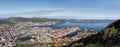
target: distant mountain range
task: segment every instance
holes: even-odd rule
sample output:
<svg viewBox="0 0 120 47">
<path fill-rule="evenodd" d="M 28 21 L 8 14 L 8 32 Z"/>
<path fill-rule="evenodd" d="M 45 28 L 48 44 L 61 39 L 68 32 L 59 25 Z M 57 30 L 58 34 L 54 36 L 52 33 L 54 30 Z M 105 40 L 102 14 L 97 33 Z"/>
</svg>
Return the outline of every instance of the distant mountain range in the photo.
<svg viewBox="0 0 120 47">
<path fill-rule="evenodd" d="M 1 18 L 0 23 L 0 24 L 4 23 L 5 24 L 13 23 L 22 22 L 43 22 L 52 21 L 59 22 L 63 22 L 65 20 L 59 19 L 55 19 L 43 18 L 39 18 L 35 17 L 31 18 L 19 17 L 11 17 L 7 18 L 3 18 L 3 21 Z"/>
<path fill-rule="evenodd" d="M 35 17 L 31 18 L 19 17 L 11 17 L 7 18 L 0 18 L 0 20 L 5 21 L 18 22 L 25 22 L 29 21 L 34 22 L 38 22 L 51 21 L 64 21 L 77 22 L 100 22 L 107 21 L 105 22 L 110 21 L 115 21 L 113 20 L 86 20 L 74 19 L 59 19 L 47 18 L 41 18 Z"/>
</svg>

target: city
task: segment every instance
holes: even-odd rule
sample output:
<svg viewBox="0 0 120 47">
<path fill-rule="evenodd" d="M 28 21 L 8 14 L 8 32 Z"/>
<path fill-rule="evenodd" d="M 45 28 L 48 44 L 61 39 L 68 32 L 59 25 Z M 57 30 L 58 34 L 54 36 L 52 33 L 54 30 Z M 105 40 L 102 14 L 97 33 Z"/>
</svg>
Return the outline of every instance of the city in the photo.
<svg viewBox="0 0 120 47">
<path fill-rule="evenodd" d="M 0 47 L 120 47 L 120 7 L 120 0 L 0 0 Z"/>
<path fill-rule="evenodd" d="M 64 28 L 58 29 L 53 29 L 49 27 L 44 27 L 45 26 L 47 25 L 48 26 L 57 24 L 59 22 L 54 22 L 54 21 L 52 22 L 43 22 L 39 23 L 38 21 L 38 23 L 28 22 L 19 22 L 16 24 L 1 24 L 0 27 L 0 32 L 1 30 L 0 35 L 0 40 L 1 38 L 0 42 L 1 46 L 5 46 L 3 47 L 8 46 L 15 46 L 17 44 L 28 44 L 43 43 L 56 43 L 61 41 L 65 41 L 68 42 L 66 41 L 70 42 L 83 38 L 93 34 L 97 34 L 98 33 L 93 30 L 93 32 L 87 32 L 87 30 L 81 32 L 81 31 L 80 27 L 77 26 Z M 77 32 L 75 31 L 79 31 L 78 34 L 72 37 L 64 37 L 67 36 L 68 34 L 72 34 L 73 32 Z M 43 26 L 43 27 L 39 27 L 39 26 Z M 60 45 L 59 42 L 58 44 Z M 65 45 L 64 42 L 63 44 Z"/>
</svg>

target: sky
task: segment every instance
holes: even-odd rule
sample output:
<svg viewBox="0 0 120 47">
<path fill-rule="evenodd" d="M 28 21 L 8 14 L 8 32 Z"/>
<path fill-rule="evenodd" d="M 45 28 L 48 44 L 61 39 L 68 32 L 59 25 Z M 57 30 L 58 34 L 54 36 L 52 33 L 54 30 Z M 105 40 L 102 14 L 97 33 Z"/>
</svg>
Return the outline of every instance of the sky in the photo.
<svg viewBox="0 0 120 47">
<path fill-rule="evenodd" d="M 0 0 L 0 17 L 4 17 L 2 18 L 7 17 L 38 17 L 53 18 L 59 18 L 74 19 L 120 19 L 120 0 Z"/>
</svg>

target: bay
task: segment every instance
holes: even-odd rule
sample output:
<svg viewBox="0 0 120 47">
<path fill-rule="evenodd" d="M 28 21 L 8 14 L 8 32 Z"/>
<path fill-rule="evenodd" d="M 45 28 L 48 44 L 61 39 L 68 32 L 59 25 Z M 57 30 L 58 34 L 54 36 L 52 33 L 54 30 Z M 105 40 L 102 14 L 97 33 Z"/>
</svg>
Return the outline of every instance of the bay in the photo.
<svg viewBox="0 0 120 47">
<path fill-rule="evenodd" d="M 94 30 L 98 32 L 99 32 L 111 23 L 115 21 L 108 21 L 96 22 L 71 22 L 65 21 L 67 22 L 62 23 L 52 26 L 52 28 L 58 28 L 56 29 L 61 28 L 66 28 L 72 26 L 78 26 L 82 29 L 80 30 L 86 30 L 84 29 L 90 30 Z"/>
</svg>

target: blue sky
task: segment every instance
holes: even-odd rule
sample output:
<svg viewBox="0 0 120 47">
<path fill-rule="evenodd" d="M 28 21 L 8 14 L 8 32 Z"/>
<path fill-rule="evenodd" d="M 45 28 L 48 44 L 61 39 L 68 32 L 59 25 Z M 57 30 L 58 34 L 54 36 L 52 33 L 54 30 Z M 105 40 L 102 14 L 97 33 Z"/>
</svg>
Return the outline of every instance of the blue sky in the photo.
<svg viewBox="0 0 120 47">
<path fill-rule="evenodd" d="M 55 18 L 63 18 L 78 19 L 119 19 L 120 17 L 120 0 L 0 0 L 0 17 L 10 17 L 14 16 L 18 17 L 16 16 L 25 17 L 40 17 Z"/>
</svg>

